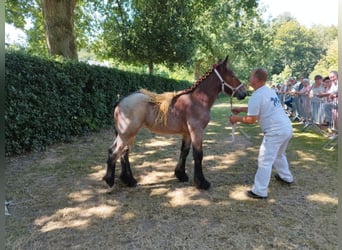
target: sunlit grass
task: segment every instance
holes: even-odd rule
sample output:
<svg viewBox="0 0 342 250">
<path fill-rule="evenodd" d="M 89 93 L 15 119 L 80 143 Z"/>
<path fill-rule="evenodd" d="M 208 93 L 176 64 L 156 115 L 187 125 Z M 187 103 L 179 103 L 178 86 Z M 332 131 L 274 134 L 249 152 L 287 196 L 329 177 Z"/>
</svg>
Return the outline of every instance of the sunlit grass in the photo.
<svg viewBox="0 0 342 250">
<path fill-rule="evenodd" d="M 73 247 L 87 249 L 100 248 L 107 249 L 113 248 L 132 249 L 136 246 L 140 249 L 152 249 L 157 243 L 161 250 L 167 241 L 171 249 L 176 241 L 183 247 L 186 242 L 202 244 L 192 249 L 223 244 L 217 249 L 225 249 L 229 240 L 238 249 L 264 249 L 280 247 L 286 249 L 334 249 L 337 236 L 336 213 L 337 203 L 337 151 L 326 151 L 321 148 L 328 139 L 310 130 L 301 132 L 303 124 L 293 123 L 294 135 L 290 142 L 287 152 L 288 159 L 295 178 L 295 184 L 289 187 L 277 182 L 272 175 L 269 190 L 269 199 L 261 202 L 245 197 L 245 191 L 250 189 L 257 166 L 258 151 L 263 135 L 258 124 L 250 125 L 240 124 L 236 132 L 236 142 L 231 142 L 231 127 L 227 118 L 230 113 L 230 99 L 224 96 L 218 99 L 212 110 L 210 123 L 205 131 L 203 146 L 203 172 L 212 185 L 211 190 L 205 191 L 196 189 L 193 184 L 193 160 L 190 152 L 186 166 L 189 182 L 179 182 L 173 174 L 180 153 L 181 137 L 177 135 L 173 136 L 155 135 L 144 129 L 138 134 L 130 155 L 131 168 L 139 186 L 135 188 L 129 188 L 122 184 L 118 177 L 120 173 L 120 164 L 118 160 L 114 187 L 111 193 L 107 192 L 107 185 L 101 180 L 105 173 L 107 154 L 107 148 L 111 145 L 113 135 L 110 129 L 76 139 L 73 144 L 62 144 L 52 146 L 45 152 L 9 159 L 7 172 L 6 197 L 18 203 L 10 208 L 11 216 L 6 218 L 6 248 L 25 249 L 69 249 Z M 238 129 L 243 129 L 251 138 L 245 139 Z M 247 100 L 237 102 L 234 98 L 234 105 L 247 105 Z M 253 242 L 253 246 L 239 245 L 242 242 Z"/>
</svg>

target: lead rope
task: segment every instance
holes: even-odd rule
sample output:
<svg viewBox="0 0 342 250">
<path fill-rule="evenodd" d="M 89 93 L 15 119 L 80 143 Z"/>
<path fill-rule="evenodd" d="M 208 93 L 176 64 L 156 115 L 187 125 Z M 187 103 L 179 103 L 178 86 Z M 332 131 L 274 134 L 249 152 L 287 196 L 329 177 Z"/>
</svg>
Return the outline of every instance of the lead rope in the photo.
<svg viewBox="0 0 342 250">
<path fill-rule="evenodd" d="M 231 142 L 234 142 L 235 140 L 235 132 L 237 128 L 237 123 L 231 124 L 232 128 L 231 129 Z M 250 137 L 240 126 L 239 129 L 239 130 L 243 135 L 246 139 L 250 140 L 251 139 L 251 135 Z M 232 112 L 233 102 L 233 95 L 235 91 L 234 91 L 231 97 L 230 98 L 230 108 L 231 112 L 230 116 L 234 115 L 233 114 Z"/>
<path fill-rule="evenodd" d="M 223 79 L 219 73 L 216 69 L 216 67 L 214 64 L 214 71 L 221 82 L 222 85 L 221 86 L 222 89 L 220 90 L 224 93 L 225 93 L 224 89 L 224 85 L 225 86 L 229 87 L 232 91 L 232 93 L 230 97 L 230 105 L 231 110 L 232 110 L 233 101 L 233 97 L 234 97 L 236 91 L 243 86 L 242 82 L 238 87 L 234 88 L 226 82 Z M 231 131 L 232 137 L 232 142 L 236 141 L 235 140 L 235 131 L 237 127 L 237 126 L 236 122 L 235 124 L 232 124 L 232 133 Z M 250 139 L 250 135 L 249 137 L 241 128 L 240 130 L 244 136 L 248 139 Z M 232 111 L 230 115 L 233 115 Z"/>
<path fill-rule="evenodd" d="M 230 125 L 233 127 L 231 129 L 231 142 L 234 142 L 235 141 L 235 137 L 236 123 Z M 233 114 L 232 112 L 233 102 L 233 94 L 230 98 L 230 112 L 231 110 L 230 116 L 234 115 Z"/>
</svg>

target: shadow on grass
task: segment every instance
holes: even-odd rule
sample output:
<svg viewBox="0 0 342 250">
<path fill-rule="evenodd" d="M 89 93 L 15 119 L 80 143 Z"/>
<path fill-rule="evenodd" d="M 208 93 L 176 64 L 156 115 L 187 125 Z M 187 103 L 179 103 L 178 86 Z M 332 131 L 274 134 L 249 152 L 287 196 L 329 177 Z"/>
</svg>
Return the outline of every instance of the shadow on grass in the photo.
<svg viewBox="0 0 342 250">
<path fill-rule="evenodd" d="M 320 149 L 325 139 L 310 132 L 300 133 L 301 124 L 294 124 L 295 132 L 288 149 L 288 157 L 296 183 L 290 187 L 277 182 L 272 176 L 269 188 L 269 199 L 265 201 L 256 201 L 247 198 L 243 193 L 251 187 L 257 166 L 257 157 L 262 135 L 258 126 L 240 126 L 250 137 L 249 141 L 236 130 L 236 141 L 231 142 L 230 127 L 228 123 L 229 103 L 226 99 L 222 99 L 213 107 L 212 120 L 205 132 L 203 168 L 205 176 L 212 184 L 212 188 L 208 191 L 197 190 L 192 184 L 193 164 L 191 152 L 186 166 L 191 182 L 181 183 L 174 177 L 173 172 L 178 158 L 181 140 L 179 136 L 166 136 L 154 135 L 143 129 L 137 137 L 131 155 L 132 170 L 139 184 L 135 189 L 126 187 L 117 179 L 120 172 L 118 164 L 115 180 L 115 188 L 111 193 L 107 193 L 107 187 L 101 179 L 104 174 L 107 148 L 111 144 L 112 133 L 106 129 L 97 134 L 81 138 L 72 144 L 55 145 L 44 152 L 8 159 L 6 190 L 6 198 L 15 201 L 10 208 L 11 216 L 6 217 L 6 249 L 204 249 L 253 249 L 257 248 L 304 249 L 332 249 L 337 247 L 337 178 L 337 152 L 327 152 Z"/>
</svg>

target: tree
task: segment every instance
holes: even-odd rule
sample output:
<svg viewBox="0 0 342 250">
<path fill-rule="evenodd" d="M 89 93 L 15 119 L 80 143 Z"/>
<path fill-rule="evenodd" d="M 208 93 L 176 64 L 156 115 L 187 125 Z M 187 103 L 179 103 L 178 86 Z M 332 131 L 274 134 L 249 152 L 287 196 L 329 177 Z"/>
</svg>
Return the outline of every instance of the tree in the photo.
<svg viewBox="0 0 342 250">
<path fill-rule="evenodd" d="M 183 63 L 192 56 L 195 46 L 194 41 L 195 37 L 194 30 L 194 13 L 196 13 L 196 1 L 174 0 L 153 0 L 145 1 L 137 0 L 131 1 L 118 0 L 109 2 L 99 10 L 104 18 L 102 25 L 103 33 L 97 43 L 96 50 L 104 57 L 113 57 L 126 62 L 140 65 L 144 64 L 149 66 L 150 73 L 153 73 L 153 65 L 163 63 L 171 67 L 179 63 Z"/>
<path fill-rule="evenodd" d="M 59 55 L 68 58 L 77 60 L 77 49 L 74 31 L 74 12 L 76 4 L 76 0 L 43 0 L 39 1 L 27 0 L 19 0 L 15 1 L 6 1 L 6 22 L 13 24 L 17 27 L 24 29 L 25 25 L 28 20 L 34 26 L 27 31 L 29 42 L 31 49 L 35 50 L 33 45 L 38 45 L 41 55 L 43 47 L 42 40 L 44 32 L 45 31 L 46 46 L 48 49 L 50 55 Z"/>
<path fill-rule="evenodd" d="M 318 37 L 314 31 L 302 26 L 295 20 L 291 20 L 281 23 L 277 23 L 274 27 L 274 33 L 272 54 L 273 60 L 271 71 L 272 74 L 280 74 L 286 66 L 289 66 L 294 76 L 303 75 L 308 76 L 324 52 L 324 49 L 318 38 Z"/>
<path fill-rule="evenodd" d="M 238 69 L 238 76 L 247 79 L 251 69 L 256 66 L 263 66 L 267 68 L 270 75 L 278 75 L 286 69 L 290 70 L 294 75 L 304 74 L 308 75 L 313 69 L 315 65 L 325 53 L 331 40 L 337 36 L 337 28 L 331 27 L 324 29 L 318 26 L 311 29 L 301 26 L 288 12 L 266 24 L 263 20 L 261 10 L 257 9 L 258 1 L 254 0 L 238 0 L 234 1 L 216 0 L 111 0 L 104 1 L 75 0 L 15 0 L 6 2 L 6 22 L 12 23 L 17 27 L 25 29 L 28 36 L 28 45 L 27 49 L 30 53 L 60 55 L 70 58 L 77 58 L 77 49 L 88 48 L 99 57 L 135 66 L 148 65 L 151 74 L 156 64 L 165 65 L 170 69 L 174 66 L 185 66 L 195 72 L 195 78 L 199 77 L 215 62 L 228 54 L 233 68 Z M 24 24 L 29 20 L 32 26 L 28 28 Z"/>
<path fill-rule="evenodd" d="M 266 60 L 265 56 L 272 41 L 272 37 L 270 31 L 264 23 L 258 10 L 256 1 L 247 0 L 235 1 L 230 1 L 218 0 L 197 18 L 195 27 L 197 27 L 196 32 L 197 49 L 194 57 L 195 65 L 196 79 L 201 75 L 199 74 L 209 67 L 212 62 L 228 54 L 233 67 L 239 70 L 237 76 L 247 78 L 252 67 L 256 65 L 266 65 Z"/>
<path fill-rule="evenodd" d="M 126 63 L 138 65 L 148 65 L 152 74 L 154 64 L 163 64 L 169 67 L 176 65 L 190 65 L 195 62 L 197 72 L 203 73 L 202 67 L 207 70 L 207 64 L 223 57 L 228 53 L 231 59 L 237 59 L 241 62 L 239 66 L 262 60 L 262 51 L 267 48 L 267 39 L 261 31 L 260 19 L 256 20 L 257 15 L 255 9 L 258 3 L 254 0 L 227 1 L 221 0 L 162 0 L 151 0 L 147 1 L 137 0 L 115 0 L 101 1 L 79 0 L 75 8 L 75 0 L 69 2 L 53 0 L 18 0 L 19 4 L 8 4 L 9 9 L 17 15 L 10 20 L 22 20 L 16 16 L 29 18 L 34 27 L 27 31 L 29 38 L 29 50 L 40 54 L 46 44 L 42 38 L 45 31 L 49 51 L 53 54 L 69 55 L 68 53 L 52 52 L 61 50 L 58 38 L 63 37 L 64 45 L 73 40 L 71 29 L 74 16 L 76 40 L 79 49 L 86 47 L 94 49 L 97 54 L 105 58 L 114 58 Z M 52 20 L 52 28 L 69 27 L 66 32 L 57 36 L 52 36 L 63 30 L 50 31 L 48 19 L 55 19 L 64 20 L 58 13 L 68 13 L 70 19 L 62 21 L 63 25 L 54 25 Z M 57 2 L 63 5 L 60 11 L 56 11 L 49 16 L 48 7 Z M 45 11 L 36 12 L 37 6 Z M 69 53 L 76 46 L 69 46 Z M 89 44 L 94 43 L 92 48 Z"/>
<path fill-rule="evenodd" d="M 77 59 L 77 49 L 75 40 L 74 29 L 74 11 L 76 4 L 76 0 L 41 0 L 42 7 L 47 45 L 50 55 L 57 55 L 72 59 Z"/>
<path fill-rule="evenodd" d="M 330 71 L 334 70 L 338 70 L 338 41 L 336 37 L 333 41 L 331 41 L 326 54 L 323 55 L 316 65 L 313 71 L 310 75 L 310 78 L 313 78 L 316 74 L 320 74 L 323 76 L 327 76 Z"/>
</svg>

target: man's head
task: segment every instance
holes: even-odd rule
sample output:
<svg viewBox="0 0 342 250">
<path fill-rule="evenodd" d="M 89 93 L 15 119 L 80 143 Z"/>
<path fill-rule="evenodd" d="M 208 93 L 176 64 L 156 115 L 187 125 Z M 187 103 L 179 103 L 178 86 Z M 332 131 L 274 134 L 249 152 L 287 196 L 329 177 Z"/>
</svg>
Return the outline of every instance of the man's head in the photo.
<svg viewBox="0 0 342 250">
<path fill-rule="evenodd" d="M 268 74 L 266 69 L 262 68 L 255 68 L 251 73 L 249 80 L 249 82 L 250 86 L 256 90 L 257 89 L 264 85 L 266 85 L 265 84 L 267 80 Z"/>
<path fill-rule="evenodd" d="M 330 80 L 329 76 L 327 76 L 323 78 L 323 83 L 324 87 L 329 88 L 330 88 L 331 84 L 331 80 Z"/>
<path fill-rule="evenodd" d="M 338 79 L 338 72 L 336 71 L 332 71 L 329 73 L 329 77 L 332 82 L 336 82 Z"/>
</svg>

